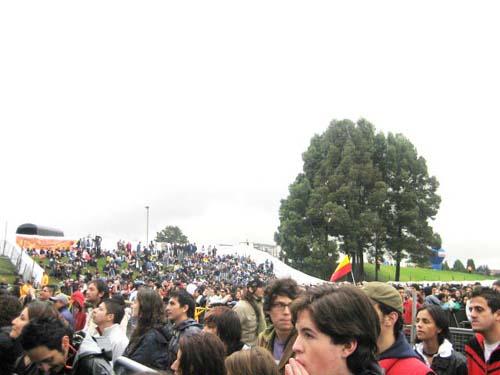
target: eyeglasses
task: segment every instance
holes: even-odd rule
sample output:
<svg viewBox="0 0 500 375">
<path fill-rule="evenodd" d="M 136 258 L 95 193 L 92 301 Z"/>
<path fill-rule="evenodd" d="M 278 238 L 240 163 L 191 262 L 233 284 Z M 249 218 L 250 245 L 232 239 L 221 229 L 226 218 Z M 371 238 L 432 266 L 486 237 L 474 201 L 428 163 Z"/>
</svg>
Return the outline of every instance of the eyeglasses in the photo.
<svg viewBox="0 0 500 375">
<path fill-rule="evenodd" d="M 281 311 L 283 311 L 288 307 L 290 310 L 291 303 L 286 304 L 282 302 L 277 302 L 273 304 L 272 303 L 272 307 L 277 309 Z"/>
</svg>

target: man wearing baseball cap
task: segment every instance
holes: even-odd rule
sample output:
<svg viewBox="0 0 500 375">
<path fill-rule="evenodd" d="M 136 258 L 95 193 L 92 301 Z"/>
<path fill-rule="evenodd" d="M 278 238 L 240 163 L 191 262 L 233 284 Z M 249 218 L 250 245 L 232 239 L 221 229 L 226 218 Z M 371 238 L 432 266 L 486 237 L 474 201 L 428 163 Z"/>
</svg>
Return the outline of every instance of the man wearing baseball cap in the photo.
<svg viewBox="0 0 500 375">
<path fill-rule="evenodd" d="M 53 297 L 50 297 L 50 300 L 54 303 L 54 307 L 59 311 L 60 316 L 66 320 L 71 328 L 74 329 L 74 318 L 72 314 L 68 309 L 69 301 L 68 297 L 65 294 L 61 293 Z"/>
<path fill-rule="evenodd" d="M 381 330 L 377 342 L 379 362 L 380 366 L 384 368 L 386 375 L 401 374 L 411 374 L 420 375 L 433 374 L 432 370 L 424 364 L 422 360 L 409 344 L 406 339 L 403 332 L 403 305 L 401 297 L 399 293 L 395 288 L 388 284 L 380 282 L 369 282 L 364 284 L 363 291 L 371 298 L 380 320 Z"/>
<path fill-rule="evenodd" d="M 242 342 L 251 347 L 256 346 L 257 344 L 259 334 L 266 329 L 266 323 L 263 308 L 264 284 L 263 281 L 258 278 L 254 278 L 248 282 L 246 291 L 242 299 L 237 303 L 233 309 L 237 314 L 240 320 L 242 329 Z"/>
</svg>

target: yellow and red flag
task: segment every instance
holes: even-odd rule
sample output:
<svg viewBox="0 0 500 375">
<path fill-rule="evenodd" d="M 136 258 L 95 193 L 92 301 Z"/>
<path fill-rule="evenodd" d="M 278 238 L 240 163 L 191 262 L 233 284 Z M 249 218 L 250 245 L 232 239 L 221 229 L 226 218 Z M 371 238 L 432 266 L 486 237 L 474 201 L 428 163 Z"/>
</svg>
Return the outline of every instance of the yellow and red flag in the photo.
<svg viewBox="0 0 500 375">
<path fill-rule="evenodd" d="M 340 279 L 348 274 L 352 271 L 352 265 L 348 256 L 349 255 L 345 255 L 331 276 L 330 279 L 331 282 L 334 282 Z"/>
</svg>

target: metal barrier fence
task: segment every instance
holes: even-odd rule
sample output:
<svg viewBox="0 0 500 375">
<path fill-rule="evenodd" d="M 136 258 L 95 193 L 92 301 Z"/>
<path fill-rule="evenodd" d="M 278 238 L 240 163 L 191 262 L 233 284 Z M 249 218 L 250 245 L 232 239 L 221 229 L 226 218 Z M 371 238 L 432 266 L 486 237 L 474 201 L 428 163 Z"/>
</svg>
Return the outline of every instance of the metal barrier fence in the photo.
<svg viewBox="0 0 500 375">
<path fill-rule="evenodd" d="M 160 374 L 155 370 L 145 366 L 137 362 L 123 356 L 116 359 L 114 364 L 113 369 L 115 375 L 122 375 L 145 374 Z"/>
<path fill-rule="evenodd" d="M 467 329 L 454 327 L 450 327 L 450 342 L 452 343 L 455 350 L 463 353 L 465 352 L 464 348 L 466 343 L 475 335 L 472 329 Z M 411 342 L 411 335 L 412 325 L 404 325 L 404 331 L 405 335 L 409 343 L 413 345 L 414 343 Z M 414 325 L 412 329 L 415 329 Z"/>
<path fill-rule="evenodd" d="M 41 280 L 43 275 L 43 268 L 36 262 L 24 251 L 15 245 L 13 245 L 6 241 L 3 241 L 3 245 L 1 249 L 1 255 L 8 257 L 13 265 L 15 265 L 16 273 L 22 277 L 24 282 L 25 281 L 34 279 L 38 284 Z"/>
</svg>

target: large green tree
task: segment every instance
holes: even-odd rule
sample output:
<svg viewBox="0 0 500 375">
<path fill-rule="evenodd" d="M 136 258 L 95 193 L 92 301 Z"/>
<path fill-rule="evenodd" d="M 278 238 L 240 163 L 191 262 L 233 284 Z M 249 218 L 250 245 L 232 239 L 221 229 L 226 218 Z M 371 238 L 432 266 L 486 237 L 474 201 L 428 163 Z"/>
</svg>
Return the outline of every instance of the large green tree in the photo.
<svg viewBox="0 0 500 375">
<path fill-rule="evenodd" d="M 434 232 L 429 222 L 435 218 L 441 201 L 440 197 L 436 192 L 439 184 L 436 178 L 428 175 L 425 159 L 419 155 L 412 143 L 401 134 L 394 135 L 389 133 L 387 140 L 386 168 L 384 178 L 388 186 L 389 208 L 387 220 L 387 250 L 392 256 L 396 263 L 395 281 L 399 281 L 400 275 L 400 262 L 407 257 L 417 264 L 421 264 L 427 260 L 431 254 L 431 247 L 441 248 L 441 237 Z"/>
<path fill-rule="evenodd" d="M 330 274 L 338 257 L 337 250 L 349 254 L 353 262 L 353 270 L 357 280 L 363 277 L 364 252 L 368 251 L 376 260 L 381 261 L 387 250 L 398 263 L 396 279 L 399 279 L 399 262 L 408 256 L 415 260 L 429 255 L 429 248 L 434 243 L 440 242 L 439 236 L 434 233 L 427 220 L 433 218 L 439 205 L 439 198 L 435 193 L 437 182 L 434 177 L 428 177 L 425 161 L 417 155 L 413 145 L 401 135 L 385 137 L 383 133 L 376 133 L 374 126 L 362 119 L 355 123 L 349 120 L 333 121 L 323 135 L 315 135 L 303 156 L 303 171 L 289 187 L 289 196 L 280 203 L 280 224 L 274 238 L 282 248 L 283 258 L 297 268 L 324 278 Z"/>
<path fill-rule="evenodd" d="M 179 227 L 175 226 L 166 226 L 161 232 L 157 232 L 156 239 L 157 242 L 164 242 L 171 243 L 188 244 L 188 238 L 184 235 Z"/>
</svg>

